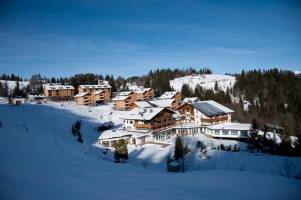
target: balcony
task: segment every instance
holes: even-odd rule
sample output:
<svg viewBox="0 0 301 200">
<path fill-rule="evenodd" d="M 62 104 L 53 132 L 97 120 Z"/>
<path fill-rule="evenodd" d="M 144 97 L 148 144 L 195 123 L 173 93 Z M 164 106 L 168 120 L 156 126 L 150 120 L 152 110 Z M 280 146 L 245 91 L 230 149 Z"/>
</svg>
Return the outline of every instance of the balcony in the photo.
<svg viewBox="0 0 301 200">
<path fill-rule="evenodd" d="M 143 128 L 155 130 L 159 130 L 169 128 L 175 125 L 175 122 L 171 122 L 167 123 L 153 124 L 144 124 L 134 123 L 134 127 L 139 128 Z"/>
<path fill-rule="evenodd" d="M 227 121 L 228 119 L 228 117 L 226 116 L 222 116 L 220 117 L 205 118 L 201 118 L 201 122 L 204 123 L 213 123 L 223 121 Z"/>
<path fill-rule="evenodd" d="M 153 127 L 149 124 L 144 124 L 134 123 L 134 127 L 139 128 L 153 129 L 151 128 Z"/>
</svg>

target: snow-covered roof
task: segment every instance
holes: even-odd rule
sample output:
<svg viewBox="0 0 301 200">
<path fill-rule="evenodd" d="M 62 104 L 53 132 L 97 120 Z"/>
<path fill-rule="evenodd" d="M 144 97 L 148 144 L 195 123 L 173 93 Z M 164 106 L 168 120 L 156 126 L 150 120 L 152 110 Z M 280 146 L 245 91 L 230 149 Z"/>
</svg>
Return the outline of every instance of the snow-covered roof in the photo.
<svg viewBox="0 0 301 200">
<path fill-rule="evenodd" d="M 122 119 L 142 120 L 144 121 L 146 120 L 150 120 L 152 119 L 163 110 L 166 108 L 161 108 L 155 107 L 153 108 L 143 108 L 145 109 L 136 108 L 131 111 L 127 112 L 125 115 L 120 117 Z"/>
<path fill-rule="evenodd" d="M 98 139 L 101 140 L 116 138 L 129 137 L 138 138 L 142 137 L 151 136 L 150 133 L 153 131 L 149 130 L 140 130 L 136 129 L 135 131 L 129 131 L 122 128 L 118 128 L 120 129 L 107 130 L 103 132 L 102 133 L 99 137 Z"/>
<path fill-rule="evenodd" d="M 82 92 L 84 93 L 79 93 L 74 96 L 75 98 L 78 97 L 83 97 L 89 94 L 86 92 Z"/>
<path fill-rule="evenodd" d="M 120 96 L 127 96 L 133 93 L 133 91 L 123 91 L 125 92 L 121 92 L 117 95 Z"/>
<path fill-rule="evenodd" d="M 99 84 L 97 85 L 79 85 L 80 88 L 87 89 L 98 89 L 107 88 L 111 88 L 111 86 L 106 84 Z"/>
<path fill-rule="evenodd" d="M 155 100 L 149 101 L 149 102 L 159 107 L 164 107 L 162 108 L 167 107 L 171 107 L 173 102 L 174 102 L 174 99 L 157 99 L 159 100 Z"/>
<path fill-rule="evenodd" d="M 133 93 L 133 91 L 123 91 L 125 92 L 120 92 L 116 97 L 111 100 L 115 101 L 120 100 L 124 100 L 130 97 L 129 95 Z"/>
<path fill-rule="evenodd" d="M 209 101 L 200 101 L 192 104 L 196 109 L 208 116 L 210 116 L 221 115 L 230 113 L 234 112 L 234 111 L 212 100 L 207 100 Z"/>
<path fill-rule="evenodd" d="M 112 130 L 107 130 L 101 133 L 101 134 L 98 139 L 101 140 L 105 139 L 118 138 L 123 137 L 130 136 L 133 134 L 123 129 L 114 129 Z"/>
<path fill-rule="evenodd" d="M 207 128 L 212 129 L 217 129 L 222 130 L 220 129 L 229 130 L 250 130 L 251 126 L 251 124 L 245 123 L 239 123 L 229 122 L 225 122 L 227 123 L 223 123 L 214 125 L 207 126 Z"/>
<path fill-rule="evenodd" d="M 145 88 L 141 89 L 141 88 L 135 91 L 137 94 L 142 94 L 146 92 L 151 90 L 153 88 Z"/>
<path fill-rule="evenodd" d="M 160 96 L 160 99 L 170 99 L 175 97 L 175 95 L 179 92 L 175 91 L 169 91 L 167 92 L 166 92 Z"/>
<path fill-rule="evenodd" d="M 150 133 L 136 132 L 133 132 L 132 136 L 131 137 L 135 138 L 139 138 L 148 136 L 152 136 L 151 135 Z"/>
<path fill-rule="evenodd" d="M 75 88 L 71 85 L 59 85 L 45 84 L 44 87 L 46 90 L 64 90 L 69 89 L 73 89 Z"/>
<path fill-rule="evenodd" d="M 130 98 L 130 96 L 118 96 L 120 95 L 117 96 L 111 100 L 115 101 L 119 101 L 126 100 L 128 98 Z"/>
<path fill-rule="evenodd" d="M 103 90 L 96 90 L 98 91 L 94 91 L 93 94 L 96 95 L 100 94 L 105 91 Z"/>
<path fill-rule="evenodd" d="M 192 103 L 198 101 L 198 97 L 188 97 L 184 98 L 183 102 L 188 103 L 188 102 Z"/>
<path fill-rule="evenodd" d="M 149 108 L 154 107 L 156 106 L 151 103 L 147 101 L 136 101 L 135 103 L 137 107 L 142 108 Z"/>
</svg>

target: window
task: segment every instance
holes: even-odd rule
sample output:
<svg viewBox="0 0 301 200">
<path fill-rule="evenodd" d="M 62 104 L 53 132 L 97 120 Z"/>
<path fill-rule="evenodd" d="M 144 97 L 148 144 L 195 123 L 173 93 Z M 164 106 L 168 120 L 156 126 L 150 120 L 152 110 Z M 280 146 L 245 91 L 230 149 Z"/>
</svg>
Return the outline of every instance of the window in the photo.
<svg viewBox="0 0 301 200">
<path fill-rule="evenodd" d="M 247 136 L 247 131 L 241 131 L 241 136 Z"/>
<path fill-rule="evenodd" d="M 228 135 L 229 133 L 229 131 L 227 130 L 223 130 L 222 133 L 224 135 Z"/>
<path fill-rule="evenodd" d="M 109 147 L 109 141 L 102 141 L 102 145 L 105 147 Z"/>
<path fill-rule="evenodd" d="M 214 131 L 215 135 L 220 135 L 220 131 L 218 130 L 216 130 Z"/>
<path fill-rule="evenodd" d="M 130 124 L 133 124 L 133 121 L 131 119 Z"/>
<path fill-rule="evenodd" d="M 238 135 L 238 131 L 234 130 L 232 130 L 231 133 L 231 135 Z"/>
</svg>

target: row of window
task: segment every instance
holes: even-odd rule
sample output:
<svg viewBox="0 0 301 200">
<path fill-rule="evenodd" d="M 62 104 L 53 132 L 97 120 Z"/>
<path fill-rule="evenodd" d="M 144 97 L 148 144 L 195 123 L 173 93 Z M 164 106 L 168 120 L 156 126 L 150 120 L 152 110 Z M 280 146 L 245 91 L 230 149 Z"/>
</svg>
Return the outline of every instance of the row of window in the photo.
<svg viewBox="0 0 301 200">
<path fill-rule="evenodd" d="M 238 136 L 239 132 L 238 130 L 210 130 L 209 128 L 208 133 L 210 134 L 219 135 L 223 134 L 222 135 L 226 136 L 230 135 L 234 136 Z M 240 131 L 240 135 L 243 136 L 247 136 L 247 131 Z"/>
<path fill-rule="evenodd" d="M 133 124 L 134 121 L 132 120 L 124 120 L 124 123 L 131 124 Z"/>
</svg>

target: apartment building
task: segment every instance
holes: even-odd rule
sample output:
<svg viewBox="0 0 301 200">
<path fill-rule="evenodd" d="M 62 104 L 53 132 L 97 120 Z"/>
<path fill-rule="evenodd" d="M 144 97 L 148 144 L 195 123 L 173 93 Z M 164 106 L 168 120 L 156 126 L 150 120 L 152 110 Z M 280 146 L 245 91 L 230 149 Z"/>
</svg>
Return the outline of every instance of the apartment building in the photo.
<svg viewBox="0 0 301 200">
<path fill-rule="evenodd" d="M 74 87 L 71 85 L 58 85 L 50 84 L 47 84 L 43 85 L 43 90 L 45 98 L 51 100 L 69 100 L 73 99 L 74 93 Z"/>
</svg>

